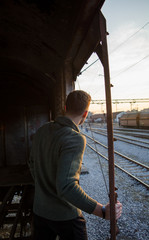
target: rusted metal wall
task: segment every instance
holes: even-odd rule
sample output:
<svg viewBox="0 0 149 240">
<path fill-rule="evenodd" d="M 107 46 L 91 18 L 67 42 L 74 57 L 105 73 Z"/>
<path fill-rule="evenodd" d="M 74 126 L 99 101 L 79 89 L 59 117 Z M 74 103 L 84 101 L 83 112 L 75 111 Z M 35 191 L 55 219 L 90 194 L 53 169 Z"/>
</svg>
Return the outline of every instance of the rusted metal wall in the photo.
<svg viewBox="0 0 149 240">
<path fill-rule="evenodd" d="M 4 167 L 14 165 L 22 165 L 26 164 L 33 136 L 39 127 L 43 125 L 45 122 L 49 121 L 50 115 L 50 111 L 49 106 L 43 105 L 39 105 L 37 106 L 30 106 L 26 107 L 20 106 L 11 106 L 6 108 L 2 118 L 1 117 L 0 142 L 0 167 Z"/>
<path fill-rule="evenodd" d="M 74 83 L 78 74 L 85 63 L 95 49 L 100 40 L 98 17 L 99 12 L 104 0 L 80 0 L 73 1 L 67 0 L 62 1 L 60 0 L 42 1 L 30 0 L 1 0 L 0 5 L 0 99 L 0 167 L 5 167 L 15 165 L 25 165 L 28 158 L 31 144 L 32 136 L 40 126 L 49 120 L 53 119 L 58 115 L 64 112 L 65 101 L 67 96 L 74 88 Z"/>
</svg>

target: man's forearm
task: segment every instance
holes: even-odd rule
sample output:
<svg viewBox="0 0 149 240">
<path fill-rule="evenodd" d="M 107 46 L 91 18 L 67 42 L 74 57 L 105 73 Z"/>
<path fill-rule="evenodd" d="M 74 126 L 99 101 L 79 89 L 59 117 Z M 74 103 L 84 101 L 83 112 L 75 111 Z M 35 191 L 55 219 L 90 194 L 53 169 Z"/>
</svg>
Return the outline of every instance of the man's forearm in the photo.
<svg viewBox="0 0 149 240">
<path fill-rule="evenodd" d="M 103 205 L 99 203 L 98 202 L 92 214 L 96 215 L 97 216 L 102 218 L 103 217 L 102 210 Z"/>
</svg>

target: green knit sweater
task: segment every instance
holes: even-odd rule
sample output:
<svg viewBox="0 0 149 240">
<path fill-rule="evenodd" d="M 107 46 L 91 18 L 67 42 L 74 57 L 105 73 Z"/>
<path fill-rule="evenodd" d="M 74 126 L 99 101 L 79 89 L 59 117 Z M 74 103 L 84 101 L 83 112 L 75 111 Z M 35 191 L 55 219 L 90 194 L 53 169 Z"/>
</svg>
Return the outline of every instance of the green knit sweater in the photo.
<svg viewBox="0 0 149 240">
<path fill-rule="evenodd" d="M 67 117 L 62 116 L 57 118 L 55 122 L 51 122 L 46 124 L 39 129 L 35 135 L 33 141 L 30 157 L 28 163 L 34 180 L 35 186 L 35 193 L 33 209 L 34 213 L 42 217 L 52 220 L 67 220 L 72 219 L 80 215 L 82 210 L 88 213 L 92 213 L 96 206 L 97 202 L 86 194 L 83 190 L 79 184 L 79 179 L 80 175 L 83 156 L 84 151 L 86 142 L 85 137 L 81 135 L 77 126 Z"/>
</svg>

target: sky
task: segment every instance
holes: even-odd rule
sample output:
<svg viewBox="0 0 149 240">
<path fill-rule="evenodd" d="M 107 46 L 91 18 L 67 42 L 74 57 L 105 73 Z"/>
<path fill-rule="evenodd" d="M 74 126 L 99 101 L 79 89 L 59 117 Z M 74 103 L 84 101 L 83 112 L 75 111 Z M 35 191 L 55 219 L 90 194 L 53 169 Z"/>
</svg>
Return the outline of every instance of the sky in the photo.
<svg viewBox="0 0 149 240">
<path fill-rule="evenodd" d="M 109 58 L 110 76 L 110 81 L 114 86 L 111 90 L 112 99 L 134 99 L 149 98 L 149 0 L 106 0 L 101 10 L 106 19 L 107 25 L 107 30 L 109 34 L 107 38 Z M 82 74 L 77 78 L 76 85 L 76 89 L 81 89 L 90 93 L 93 100 L 101 100 L 105 99 L 105 89 L 103 73 L 103 68 L 99 60 L 87 69 L 85 69 L 99 57 L 94 53 L 88 60 L 88 64 L 84 65 Z M 133 106 L 130 104 L 117 104 L 116 106 L 112 106 L 113 111 L 117 111 L 137 109 L 140 110 L 143 108 L 149 108 L 149 102 L 144 105 L 138 103 Z M 106 112 L 105 105 L 94 105 L 96 104 L 90 106 L 90 111 L 99 112 Z"/>
</svg>

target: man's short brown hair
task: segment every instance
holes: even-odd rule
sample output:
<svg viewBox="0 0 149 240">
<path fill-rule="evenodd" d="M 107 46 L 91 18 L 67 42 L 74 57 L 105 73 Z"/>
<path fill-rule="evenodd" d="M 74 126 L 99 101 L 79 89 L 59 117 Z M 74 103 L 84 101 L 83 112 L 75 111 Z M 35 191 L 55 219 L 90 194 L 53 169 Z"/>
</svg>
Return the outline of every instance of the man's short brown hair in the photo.
<svg viewBox="0 0 149 240">
<path fill-rule="evenodd" d="M 87 93 L 84 91 L 80 90 L 77 90 L 70 92 L 68 96 L 67 95 L 66 104 L 66 111 L 74 115 L 80 115 L 84 113 L 84 111 L 88 109 L 91 99 L 91 96 Z"/>
</svg>

